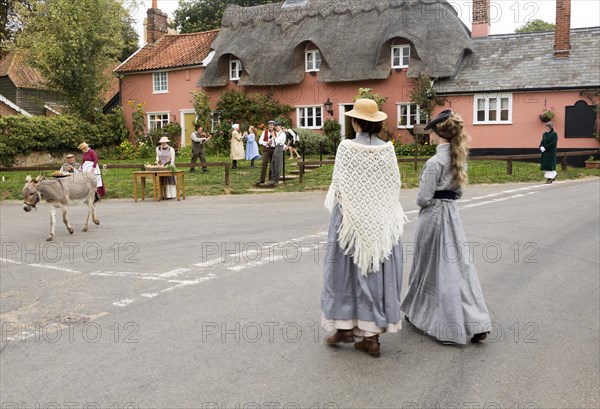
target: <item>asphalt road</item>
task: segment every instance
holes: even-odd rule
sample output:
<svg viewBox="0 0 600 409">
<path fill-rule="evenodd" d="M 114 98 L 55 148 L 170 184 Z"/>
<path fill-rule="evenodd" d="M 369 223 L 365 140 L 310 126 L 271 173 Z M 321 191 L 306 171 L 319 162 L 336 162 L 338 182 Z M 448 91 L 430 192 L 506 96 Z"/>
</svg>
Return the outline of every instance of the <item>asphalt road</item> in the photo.
<svg viewBox="0 0 600 409">
<path fill-rule="evenodd" d="M 458 204 L 494 326 L 489 341 L 464 347 L 441 345 L 406 323 L 400 334 L 383 334 L 380 360 L 353 350 L 352 346 L 328 347 L 321 342 L 327 334 L 319 325 L 323 248 L 330 216 L 323 207 L 324 192 L 188 198 L 184 201 L 144 202 L 109 200 L 99 204 L 100 226 L 92 225 L 86 234 L 81 231 L 86 209 L 74 206 L 70 219 L 76 231 L 71 236 L 57 220 L 55 242 L 45 242 L 49 227 L 49 206 L 40 204 L 38 212 L 25 213 L 18 202 L 1 202 L 0 316 L 2 323 L 0 363 L 0 408 L 248 408 L 468 408 L 598 408 L 600 367 L 600 179 L 536 184 L 471 186 Z M 414 202 L 416 190 L 405 190 L 401 199 L 410 219 L 403 240 L 405 248 L 404 281 L 406 289 L 417 208 Z"/>
</svg>

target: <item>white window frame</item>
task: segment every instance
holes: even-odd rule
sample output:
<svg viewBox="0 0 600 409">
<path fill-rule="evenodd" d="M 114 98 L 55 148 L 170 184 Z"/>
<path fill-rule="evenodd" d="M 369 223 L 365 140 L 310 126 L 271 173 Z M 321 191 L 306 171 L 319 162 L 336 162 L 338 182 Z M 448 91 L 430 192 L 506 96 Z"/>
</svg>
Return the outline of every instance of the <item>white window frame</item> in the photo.
<svg viewBox="0 0 600 409">
<path fill-rule="evenodd" d="M 492 93 L 488 94 L 475 94 L 473 101 L 473 125 L 484 124 L 512 124 L 512 93 Z M 507 119 L 503 120 L 501 119 L 502 107 L 502 100 L 504 99 L 508 100 L 508 112 Z M 484 120 L 478 120 L 479 105 L 479 101 L 484 101 Z M 490 112 L 494 111 L 496 119 L 490 120 Z M 490 108 L 490 104 L 495 105 L 495 108 Z"/>
<path fill-rule="evenodd" d="M 147 115 L 147 128 L 149 132 L 156 129 L 161 129 L 167 124 L 170 123 L 170 116 L 169 112 L 148 112 Z M 160 128 L 158 127 L 158 123 L 161 124 Z M 160 116 L 160 120 L 156 119 Z"/>
<path fill-rule="evenodd" d="M 397 129 L 412 129 L 415 124 L 424 124 L 428 122 L 428 118 L 421 118 L 421 109 L 419 105 L 413 104 L 409 102 L 405 102 L 401 103 L 397 103 Z M 407 111 L 404 117 L 406 119 L 405 124 L 400 124 L 401 120 L 403 116 L 401 112 L 403 107 L 407 107 Z M 414 121 L 411 119 L 414 118 Z M 413 110 L 415 111 L 413 114 Z"/>
<path fill-rule="evenodd" d="M 164 93 L 168 93 L 168 72 L 165 71 L 153 72 L 153 94 Z"/>
<path fill-rule="evenodd" d="M 398 45 L 391 47 L 391 68 L 395 69 L 406 68 L 409 66 L 410 56 L 410 45 Z M 399 50 L 399 56 L 394 55 L 396 50 Z M 399 60 L 399 64 L 395 64 L 395 60 L 397 57 Z M 406 58 L 406 63 L 403 62 Z"/>
<path fill-rule="evenodd" d="M 233 81 L 236 81 L 240 79 L 241 73 L 243 69 L 243 68 L 241 60 L 237 59 L 231 59 L 229 63 L 229 79 Z"/>
<path fill-rule="evenodd" d="M 220 115 L 219 111 L 211 111 L 211 132 L 213 133 L 218 129 L 220 122 Z"/>
<path fill-rule="evenodd" d="M 321 106 L 300 106 L 302 107 L 296 107 L 297 128 L 314 129 L 321 129 L 323 124 L 323 112 L 324 108 Z M 303 125 L 303 120 L 306 122 Z"/>
<path fill-rule="evenodd" d="M 306 50 L 305 53 L 305 72 L 316 72 L 320 71 L 321 60 L 320 51 L 318 50 Z"/>
</svg>

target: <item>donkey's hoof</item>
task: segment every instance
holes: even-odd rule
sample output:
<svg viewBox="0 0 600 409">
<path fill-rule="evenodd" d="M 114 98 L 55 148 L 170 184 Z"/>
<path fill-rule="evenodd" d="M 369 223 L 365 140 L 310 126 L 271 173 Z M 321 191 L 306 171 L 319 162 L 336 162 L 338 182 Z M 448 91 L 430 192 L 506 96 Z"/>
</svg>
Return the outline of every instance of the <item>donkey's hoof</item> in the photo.
<svg viewBox="0 0 600 409">
<path fill-rule="evenodd" d="M 54 236 L 53 235 L 49 235 L 46 239 L 46 241 L 52 241 Z"/>
<path fill-rule="evenodd" d="M 98 220 L 93 220 L 93 222 L 97 225 L 101 224 L 100 223 L 100 221 Z"/>
<path fill-rule="evenodd" d="M 68 228 L 69 233 L 72 234 L 74 233 L 74 229 L 72 228 Z"/>
<path fill-rule="evenodd" d="M 88 231 L 88 227 L 84 227 L 83 230 L 83 232 L 87 232 Z"/>
</svg>

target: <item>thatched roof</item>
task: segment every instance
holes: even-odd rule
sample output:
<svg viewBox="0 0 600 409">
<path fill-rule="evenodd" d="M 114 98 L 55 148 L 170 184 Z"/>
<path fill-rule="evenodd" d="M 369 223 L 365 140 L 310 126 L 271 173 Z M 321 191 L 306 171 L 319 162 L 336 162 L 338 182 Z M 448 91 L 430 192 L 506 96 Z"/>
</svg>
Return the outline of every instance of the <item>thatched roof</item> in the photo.
<svg viewBox="0 0 600 409">
<path fill-rule="evenodd" d="M 388 78 L 390 74 L 390 49 L 393 39 L 406 39 L 412 44 L 409 75 L 414 76 L 423 71 L 433 77 L 448 77 L 455 73 L 464 54 L 471 46 L 470 34 L 450 4 L 443 0 L 308 0 L 298 6 L 281 2 L 251 7 L 228 6 L 223 16 L 221 29 L 212 45 L 215 55 L 197 84 L 206 87 L 225 86 L 229 80 L 228 63 L 232 56 L 240 59 L 244 68 L 239 84 L 253 86 L 296 84 L 304 79 L 304 53 L 306 45 L 312 42 L 320 49 L 322 61 L 318 79 L 324 82 L 356 81 Z"/>
</svg>

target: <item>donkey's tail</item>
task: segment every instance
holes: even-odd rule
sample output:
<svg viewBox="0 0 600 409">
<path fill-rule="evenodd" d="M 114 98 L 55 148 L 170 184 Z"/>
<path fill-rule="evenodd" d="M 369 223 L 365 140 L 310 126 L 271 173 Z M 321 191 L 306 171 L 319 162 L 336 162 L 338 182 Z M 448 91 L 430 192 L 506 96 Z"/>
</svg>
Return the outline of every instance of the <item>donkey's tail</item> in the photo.
<svg viewBox="0 0 600 409">
<path fill-rule="evenodd" d="M 94 204 L 101 201 L 101 197 L 100 194 L 96 191 L 95 190 Z"/>
</svg>

